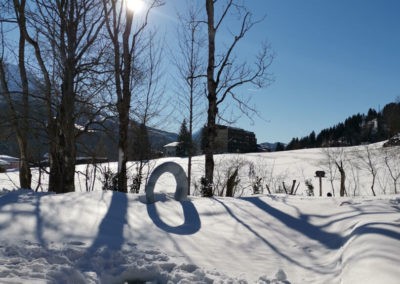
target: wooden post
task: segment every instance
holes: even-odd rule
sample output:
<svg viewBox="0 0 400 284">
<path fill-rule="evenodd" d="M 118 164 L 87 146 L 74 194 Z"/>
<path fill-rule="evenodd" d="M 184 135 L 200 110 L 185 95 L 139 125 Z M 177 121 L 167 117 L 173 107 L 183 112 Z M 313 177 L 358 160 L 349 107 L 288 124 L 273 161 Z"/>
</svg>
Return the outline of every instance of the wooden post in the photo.
<svg viewBox="0 0 400 284">
<path fill-rule="evenodd" d="M 320 192 L 319 196 L 321 197 L 322 195 L 322 177 L 319 177 Z"/>
<path fill-rule="evenodd" d="M 316 171 L 315 174 L 317 176 L 314 176 L 319 178 L 320 192 L 319 196 L 321 197 L 322 195 L 322 178 L 325 177 L 325 172 L 323 171 Z"/>
</svg>

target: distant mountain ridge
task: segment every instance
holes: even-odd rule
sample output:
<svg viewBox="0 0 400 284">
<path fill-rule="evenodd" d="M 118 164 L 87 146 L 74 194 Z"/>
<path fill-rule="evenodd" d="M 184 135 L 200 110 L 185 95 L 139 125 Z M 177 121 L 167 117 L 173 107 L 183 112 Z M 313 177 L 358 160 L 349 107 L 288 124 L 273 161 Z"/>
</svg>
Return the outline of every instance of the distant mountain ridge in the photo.
<svg viewBox="0 0 400 284">
<path fill-rule="evenodd" d="M 367 114 L 357 114 L 349 117 L 343 122 L 341 122 L 329 128 L 326 128 L 322 130 L 317 134 L 313 131 L 307 136 L 300 138 L 293 138 L 284 149 L 290 150 L 319 147 L 340 146 L 356 146 L 365 143 L 373 143 L 383 141 L 388 139 L 400 132 L 400 100 L 397 102 L 393 102 L 388 104 L 380 111 L 370 108 Z"/>
<path fill-rule="evenodd" d="M 87 151 L 99 150 L 99 155 L 114 160 L 118 158 L 116 139 L 118 131 L 118 120 L 114 118 L 109 119 L 104 122 L 104 118 L 108 115 L 104 113 L 93 115 L 97 112 L 89 107 L 85 108 L 85 112 L 78 117 L 76 121 L 76 125 L 77 131 L 84 129 L 84 125 L 91 121 L 99 122 L 91 125 L 87 134 L 81 135 L 77 141 L 77 147 L 78 155 L 87 155 Z M 18 146 L 11 127 L 8 123 L 8 105 L 1 94 L 0 97 L 0 123 L 0 141 L 0 154 L 15 156 L 19 156 Z M 164 145 L 178 140 L 178 136 L 176 133 L 169 132 L 151 127 L 147 127 L 149 142 L 153 151 L 160 151 Z M 13 94 L 13 98 L 18 112 L 20 95 L 17 93 L 21 91 L 21 86 L 18 65 L 7 64 L 7 74 L 8 88 Z M 29 140 L 30 147 L 35 150 L 35 155 L 34 159 L 40 159 L 48 150 L 44 136 L 45 136 L 43 128 L 39 134 L 39 138 L 32 134 Z M 34 120 L 46 123 L 47 119 L 42 99 L 32 97 L 30 100 L 32 107 L 31 115 Z M 28 73 L 30 92 L 35 93 L 40 97 L 38 82 L 39 80 L 32 73 Z M 110 135 L 107 135 L 98 130 L 106 128 Z M 101 123 L 105 127 L 98 127 Z"/>
</svg>

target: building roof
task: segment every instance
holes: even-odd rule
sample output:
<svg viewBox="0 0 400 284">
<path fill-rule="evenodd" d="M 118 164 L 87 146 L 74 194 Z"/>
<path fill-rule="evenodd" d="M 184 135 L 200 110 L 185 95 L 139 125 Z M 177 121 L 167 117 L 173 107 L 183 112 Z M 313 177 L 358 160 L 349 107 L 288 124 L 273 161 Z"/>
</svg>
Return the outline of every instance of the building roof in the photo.
<svg viewBox="0 0 400 284">
<path fill-rule="evenodd" d="M 14 157 L 6 155 L 0 155 L 0 159 L 5 161 L 8 162 L 19 161 L 19 158 Z"/>
<path fill-rule="evenodd" d="M 163 146 L 164 147 L 176 147 L 181 143 L 179 142 L 172 142 L 170 143 Z"/>
<path fill-rule="evenodd" d="M 0 166 L 5 166 L 9 165 L 9 162 L 6 161 L 2 159 L 0 159 Z"/>
</svg>

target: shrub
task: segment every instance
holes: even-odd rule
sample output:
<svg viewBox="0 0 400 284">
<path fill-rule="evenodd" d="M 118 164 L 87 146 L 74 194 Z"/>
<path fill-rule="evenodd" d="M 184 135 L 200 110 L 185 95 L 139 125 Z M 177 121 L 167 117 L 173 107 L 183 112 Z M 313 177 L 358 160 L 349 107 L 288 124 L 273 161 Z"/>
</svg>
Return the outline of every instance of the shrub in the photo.
<svg viewBox="0 0 400 284">
<path fill-rule="evenodd" d="M 263 192 L 262 182 L 262 178 L 257 176 L 256 176 L 254 181 L 252 183 L 253 194 L 262 194 Z"/>
<path fill-rule="evenodd" d="M 142 175 L 140 174 L 136 174 L 132 179 L 132 183 L 130 187 L 130 192 L 133 193 L 139 193 L 142 181 Z"/>
<path fill-rule="evenodd" d="M 314 196 L 314 187 L 312 183 L 311 179 L 307 179 L 306 181 L 305 179 L 305 183 L 307 188 L 306 192 L 307 196 Z"/>
<path fill-rule="evenodd" d="M 102 183 L 102 189 L 104 190 L 108 190 L 117 191 L 118 189 L 118 177 L 117 173 L 115 173 L 109 168 L 107 168 L 103 173 L 103 177 L 101 181 Z"/>
</svg>

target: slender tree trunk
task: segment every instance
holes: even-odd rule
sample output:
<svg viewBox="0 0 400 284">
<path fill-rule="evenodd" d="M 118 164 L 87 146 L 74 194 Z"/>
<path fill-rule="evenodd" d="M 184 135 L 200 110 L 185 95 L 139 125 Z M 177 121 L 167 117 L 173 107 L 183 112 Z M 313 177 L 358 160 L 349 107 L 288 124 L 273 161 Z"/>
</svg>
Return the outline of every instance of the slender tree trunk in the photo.
<svg viewBox="0 0 400 284">
<path fill-rule="evenodd" d="M 123 110 L 119 111 L 119 134 L 118 149 L 119 153 L 118 162 L 118 191 L 123 192 L 127 192 L 127 169 L 126 165 L 127 161 L 127 142 L 128 138 L 129 116 L 128 117 L 129 111 L 125 109 L 127 104 L 123 104 L 120 106 Z"/>
<path fill-rule="evenodd" d="M 19 41 L 18 60 L 22 91 L 22 111 L 21 115 L 15 114 L 18 119 L 18 121 L 14 123 L 15 130 L 20 153 L 19 173 L 20 187 L 30 189 L 31 187 L 31 172 L 29 164 L 29 160 L 30 158 L 28 142 L 29 122 L 29 86 L 25 64 L 25 51 L 26 41 L 24 35 L 24 29 L 26 20 L 25 17 L 25 0 L 20 1 L 14 0 L 14 10 L 20 33 Z M 13 103 L 11 99 L 9 103 Z M 19 128 L 17 132 L 17 128 Z"/>
<path fill-rule="evenodd" d="M 59 116 L 56 121 L 59 123 L 57 137 L 59 143 L 56 150 L 57 167 L 56 178 L 56 192 L 59 193 L 75 192 L 74 178 L 75 172 L 75 161 L 76 157 L 75 140 L 75 129 L 74 106 L 75 102 L 74 81 L 74 62 L 70 58 L 66 64 L 63 76 L 63 81 L 61 89 L 62 95 Z"/>
<path fill-rule="evenodd" d="M 215 61 L 215 38 L 216 30 L 214 26 L 214 0 L 206 0 L 206 7 L 208 19 L 208 58 L 207 77 L 208 99 L 209 104 L 208 108 L 207 125 L 207 136 L 205 148 L 205 187 L 203 190 L 203 195 L 209 197 L 213 196 L 213 184 L 214 162 L 213 156 L 215 148 L 216 127 L 217 103 L 216 83 L 214 79 Z"/>
<path fill-rule="evenodd" d="M 44 89 L 45 99 L 47 110 L 47 131 L 50 143 L 49 144 L 49 162 L 50 166 L 49 185 L 48 191 L 54 191 L 55 188 L 57 188 L 56 179 L 57 181 L 56 175 L 57 163 L 55 163 L 56 159 L 56 133 L 55 128 L 56 126 L 53 117 L 52 103 L 51 84 L 50 78 L 44 62 L 38 42 L 32 39 L 29 35 L 26 28 L 26 19 L 24 11 L 25 5 L 25 1 L 14 0 L 14 5 L 15 9 L 19 11 L 19 17 L 18 22 L 20 30 L 23 35 L 25 40 L 34 48 L 35 52 L 35 56 L 37 60 L 43 75 L 44 79 Z"/>
<path fill-rule="evenodd" d="M 373 174 L 373 176 L 371 188 L 373 195 L 373 196 L 377 196 L 376 195 L 374 188 L 376 176 L 376 174 Z"/>
<path fill-rule="evenodd" d="M 126 11 L 126 17 L 125 29 L 122 38 L 122 59 L 123 65 L 121 77 L 122 85 L 122 89 L 119 94 L 118 100 L 119 124 L 119 136 L 118 149 L 119 153 L 118 164 L 118 191 L 123 192 L 128 192 L 127 187 L 127 169 L 126 165 L 127 161 L 127 147 L 129 123 L 129 112 L 131 100 L 130 79 L 131 81 L 132 55 L 130 49 L 130 37 L 132 28 L 133 16 L 133 11 Z M 121 68 L 118 62 L 116 61 L 115 68 Z"/>
<path fill-rule="evenodd" d="M 26 142 L 24 142 L 21 128 L 18 123 L 19 119 L 18 115 L 13 103 L 8 86 L 5 73 L 5 67 L 4 63 L 0 57 L 0 68 L 1 86 L 3 90 L 3 95 L 6 99 L 10 113 L 13 128 L 15 132 L 17 141 L 20 151 L 21 159 L 26 161 L 26 157 L 25 149 Z M 29 165 L 27 173 L 25 166 L 24 168 L 24 163 L 20 163 L 20 186 L 23 188 L 30 188 L 30 180 L 28 185 L 26 184 L 27 180 L 26 179 L 28 171 L 30 174 Z"/>
<path fill-rule="evenodd" d="M 336 162 L 336 164 L 340 173 L 341 177 L 340 190 L 340 195 L 342 198 L 345 194 L 346 189 L 345 188 L 345 181 L 346 177 L 342 161 L 340 165 Z"/>
</svg>

